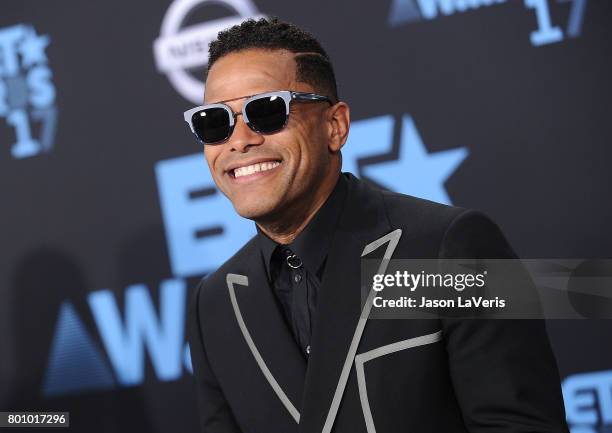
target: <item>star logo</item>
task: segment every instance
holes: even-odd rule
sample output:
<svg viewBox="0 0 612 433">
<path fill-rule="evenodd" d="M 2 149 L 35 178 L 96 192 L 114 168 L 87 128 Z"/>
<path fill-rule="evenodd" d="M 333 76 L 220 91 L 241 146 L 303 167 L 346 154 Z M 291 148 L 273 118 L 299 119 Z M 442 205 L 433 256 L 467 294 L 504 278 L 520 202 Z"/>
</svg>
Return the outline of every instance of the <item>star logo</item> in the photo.
<svg viewBox="0 0 612 433">
<path fill-rule="evenodd" d="M 468 151 L 465 147 L 430 153 L 427 150 L 423 142 L 411 116 L 405 114 L 402 118 L 401 135 L 398 158 L 390 161 L 364 163 L 369 159 L 389 155 L 393 149 L 393 135 L 394 121 L 392 116 L 385 116 L 354 122 L 351 126 L 351 130 L 348 141 L 342 150 L 343 156 L 343 170 L 360 174 L 391 190 L 450 205 L 451 201 L 443 185 L 468 155 Z"/>
<path fill-rule="evenodd" d="M 36 64 L 46 63 L 47 61 L 45 50 L 49 42 L 48 36 L 44 36 L 36 35 L 35 30 L 30 28 L 19 47 L 19 51 L 22 57 L 22 65 L 24 68 L 28 68 Z"/>
</svg>

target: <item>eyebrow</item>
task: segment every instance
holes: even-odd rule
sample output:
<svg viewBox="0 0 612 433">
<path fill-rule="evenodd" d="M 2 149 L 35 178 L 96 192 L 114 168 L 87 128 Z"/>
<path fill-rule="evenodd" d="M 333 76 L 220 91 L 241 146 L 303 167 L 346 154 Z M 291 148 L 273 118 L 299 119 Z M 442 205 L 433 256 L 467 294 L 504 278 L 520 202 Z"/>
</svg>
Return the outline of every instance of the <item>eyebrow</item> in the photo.
<svg viewBox="0 0 612 433">
<path fill-rule="evenodd" d="M 260 92 L 259 93 L 243 96 L 233 98 L 219 101 L 215 102 L 210 102 L 203 105 L 216 104 L 220 104 L 237 100 L 241 99 L 250 98 L 250 97 L 266 93 L 274 92 L 274 90 L 270 91 Z M 281 90 L 276 90 L 279 91 Z"/>
<path fill-rule="evenodd" d="M 252 96 L 254 96 L 257 94 L 252 94 L 254 95 L 249 95 L 233 98 L 210 103 L 208 104 L 219 103 L 224 103 L 233 101 L 241 99 L 248 98 Z"/>
</svg>

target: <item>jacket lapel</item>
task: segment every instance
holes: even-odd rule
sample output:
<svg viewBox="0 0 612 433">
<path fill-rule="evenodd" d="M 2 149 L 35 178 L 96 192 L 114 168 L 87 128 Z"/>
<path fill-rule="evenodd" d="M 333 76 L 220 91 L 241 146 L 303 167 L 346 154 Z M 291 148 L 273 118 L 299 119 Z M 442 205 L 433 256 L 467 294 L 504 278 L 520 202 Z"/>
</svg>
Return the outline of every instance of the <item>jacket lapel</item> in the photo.
<svg viewBox="0 0 612 433">
<path fill-rule="evenodd" d="M 249 262 L 244 273 L 227 273 L 226 280 L 229 294 L 238 325 L 258 367 L 273 392 L 274 401 L 260 403 L 265 405 L 282 403 L 285 416 L 271 421 L 278 431 L 293 432 L 318 432 L 329 433 L 333 426 L 369 310 L 362 310 L 361 285 L 361 257 L 391 258 L 402 231 L 392 229 L 387 220 L 381 193 L 349 174 L 349 189 L 345 204 L 328 253 L 326 268 L 319 297 L 311 342 L 311 353 L 307 364 L 284 319 L 268 283 L 263 265 L 256 259 Z M 386 263 L 383 259 L 379 272 L 384 271 Z"/>
<path fill-rule="evenodd" d="M 260 404 L 276 404 L 280 401 L 291 418 L 283 417 L 291 421 L 281 431 L 296 431 L 300 416 L 299 412 L 306 370 L 306 362 L 297 345 L 276 302 L 266 277 L 263 265 L 257 260 L 250 261 L 246 275 L 228 273 L 226 279 L 228 289 L 235 315 L 244 338 L 266 380 L 276 395 L 277 402 L 261 402 Z M 253 255 L 259 259 L 259 250 Z M 270 421 L 276 423 L 276 419 Z"/>
<path fill-rule="evenodd" d="M 361 271 L 361 256 L 390 258 L 401 234 L 401 230 L 392 230 L 386 217 L 381 194 L 350 174 L 349 190 L 344 208 L 330 248 L 318 303 L 304 388 L 300 431 L 329 433 L 333 426 L 363 329 L 366 323 L 369 310 L 362 312 Z M 379 271 L 387 266 L 384 262 Z"/>
</svg>

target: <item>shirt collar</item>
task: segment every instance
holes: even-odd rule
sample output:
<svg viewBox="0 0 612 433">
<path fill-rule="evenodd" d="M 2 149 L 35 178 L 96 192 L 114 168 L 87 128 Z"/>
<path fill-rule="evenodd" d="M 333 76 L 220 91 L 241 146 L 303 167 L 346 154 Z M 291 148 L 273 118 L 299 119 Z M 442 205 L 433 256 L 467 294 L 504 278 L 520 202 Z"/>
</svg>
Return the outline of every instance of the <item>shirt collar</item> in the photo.
<svg viewBox="0 0 612 433">
<path fill-rule="evenodd" d="M 334 188 L 324 203 L 311 220 L 288 247 L 299 256 L 310 274 L 321 279 L 320 271 L 327 256 L 333 234 L 344 204 L 348 189 L 346 174 L 340 173 Z M 274 241 L 264 234 L 256 224 L 258 239 L 268 278 L 270 281 L 270 266 L 273 252 L 279 244 Z"/>
</svg>

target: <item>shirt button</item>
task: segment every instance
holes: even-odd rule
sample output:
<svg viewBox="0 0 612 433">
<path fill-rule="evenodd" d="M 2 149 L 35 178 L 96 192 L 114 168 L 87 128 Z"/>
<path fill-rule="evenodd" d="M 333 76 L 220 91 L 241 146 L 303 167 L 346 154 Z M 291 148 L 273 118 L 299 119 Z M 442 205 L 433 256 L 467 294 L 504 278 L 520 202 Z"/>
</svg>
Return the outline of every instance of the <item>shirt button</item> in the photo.
<svg viewBox="0 0 612 433">
<path fill-rule="evenodd" d="M 310 350 L 310 346 L 309 344 L 306 348 L 306 353 L 309 354 L 310 354 L 311 348 Z"/>
<path fill-rule="evenodd" d="M 296 274 L 294 277 L 294 279 L 295 283 L 299 283 L 300 282 L 302 277 L 301 276 L 300 274 Z"/>
</svg>

